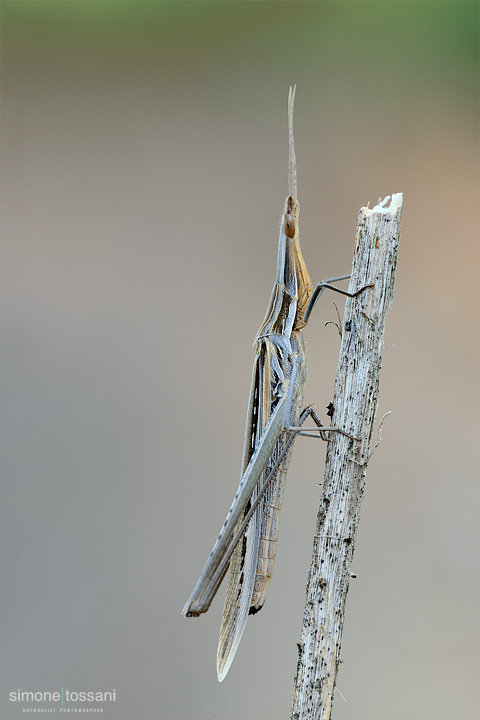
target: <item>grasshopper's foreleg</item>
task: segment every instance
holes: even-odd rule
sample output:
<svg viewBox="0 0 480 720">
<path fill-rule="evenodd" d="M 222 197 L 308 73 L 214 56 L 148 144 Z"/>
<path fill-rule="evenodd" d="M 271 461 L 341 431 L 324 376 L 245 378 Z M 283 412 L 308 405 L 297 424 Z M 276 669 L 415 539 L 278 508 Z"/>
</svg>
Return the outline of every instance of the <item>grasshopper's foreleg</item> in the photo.
<svg viewBox="0 0 480 720">
<path fill-rule="evenodd" d="M 315 288 L 306 308 L 303 318 L 303 325 L 307 324 L 310 315 L 318 299 L 325 289 L 329 289 L 349 297 L 355 297 L 367 289 L 374 287 L 373 283 L 364 286 L 358 290 L 352 293 L 341 289 L 331 284 L 331 283 L 351 278 L 350 275 L 346 275 L 325 280 L 318 284 Z"/>
</svg>

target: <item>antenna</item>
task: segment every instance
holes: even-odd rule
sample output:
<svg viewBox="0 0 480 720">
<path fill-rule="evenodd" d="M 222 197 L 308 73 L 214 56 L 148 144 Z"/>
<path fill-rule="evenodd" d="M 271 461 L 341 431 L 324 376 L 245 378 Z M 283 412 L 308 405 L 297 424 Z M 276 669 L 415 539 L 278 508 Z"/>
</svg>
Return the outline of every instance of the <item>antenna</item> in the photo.
<svg viewBox="0 0 480 720">
<path fill-rule="evenodd" d="M 297 182 L 296 161 L 294 141 L 293 124 L 294 105 L 295 97 L 296 85 L 290 86 L 288 98 L 288 119 L 289 141 L 289 194 L 293 199 L 297 199 Z"/>
</svg>

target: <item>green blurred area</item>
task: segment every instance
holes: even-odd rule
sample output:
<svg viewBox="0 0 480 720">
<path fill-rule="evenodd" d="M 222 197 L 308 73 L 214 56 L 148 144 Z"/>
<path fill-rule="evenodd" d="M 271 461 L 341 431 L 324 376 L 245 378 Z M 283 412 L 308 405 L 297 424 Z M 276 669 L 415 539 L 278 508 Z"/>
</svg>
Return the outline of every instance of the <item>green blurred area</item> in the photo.
<svg viewBox="0 0 480 720">
<path fill-rule="evenodd" d="M 479 52 L 479 3 L 474 1 L 383 2 L 379 1 L 323 2 L 231 1 L 177 0 L 156 2 L 152 0 L 2 0 L 2 41 L 9 47 L 47 47 L 50 42 L 59 45 L 68 38 L 64 51 L 116 52 L 138 60 L 168 57 L 174 62 L 186 63 L 193 55 L 215 58 L 221 53 L 225 61 L 235 56 L 237 48 L 253 47 L 261 40 L 264 55 L 282 53 L 287 63 L 292 60 L 291 53 L 305 53 L 311 48 L 322 49 L 340 63 L 349 63 L 357 54 L 371 63 L 373 73 L 382 71 L 382 64 L 397 63 L 429 66 L 436 71 L 437 82 L 442 83 L 442 74 L 464 64 L 474 72 Z M 468 70 L 457 77 L 459 85 L 469 80 Z M 365 80 L 374 83 L 375 75 Z M 252 55 L 252 63 L 259 58 Z"/>
<path fill-rule="evenodd" d="M 2 4 L 2 66 L 5 79 L 15 73 L 15 83 L 29 79 L 36 66 L 46 60 L 54 73 L 66 73 L 69 68 L 89 67 L 90 74 L 113 71 L 118 78 L 137 73 L 138 82 L 151 81 L 169 98 L 188 87 L 191 95 L 205 93 L 207 102 L 216 102 L 216 95 L 228 96 L 237 91 L 255 108 L 260 94 L 275 99 L 289 84 L 312 85 L 309 96 L 314 112 L 319 106 L 329 113 L 328 98 L 338 97 L 341 105 L 333 110 L 342 124 L 354 105 L 358 123 L 371 121 L 372 103 L 391 108 L 392 132 L 404 122 L 416 122 L 415 116 L 427 105 L 435 107 L 438 114 L 462 111 L 468 119 L 465 130 L 473 136 L 478 130 L 472 121 L 478 109 L 479 3 L 467 1 L 383 2 L 323 2 L 173 1 L 5 0 Z"/>
</svg>

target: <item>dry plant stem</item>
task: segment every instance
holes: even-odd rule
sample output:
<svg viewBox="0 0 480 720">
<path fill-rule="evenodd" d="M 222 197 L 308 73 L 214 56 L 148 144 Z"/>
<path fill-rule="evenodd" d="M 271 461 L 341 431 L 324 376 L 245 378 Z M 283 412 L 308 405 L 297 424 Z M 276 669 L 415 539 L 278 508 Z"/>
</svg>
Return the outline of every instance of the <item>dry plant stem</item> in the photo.
<svg viewBox="0 0 480 720">
<path fill-rule="evenodd" d="M 301 639 L 298 648 L 298 660 L 292 708 L 292 720 L 326 720 L 330 718 L 340 657 L 345 608 L 360 511 L 378 401 L 384 330 L 387 311 L 393 299 L 395 273 L 403 196 L 396 193 L 387 208 L 388 198 L 373 209 L 362 208 L 359 214 L 350 287 L 350 293 L 373 281 L 374 287 L 347 301 L 335 385 L 332 424 L 343 429 L 352 436 L 361 440 L 356 442 L 337 432 L 329 437 L 324 480 L 313 547 L 313 555 L 308 577 L 307 592 Z"/>
</svg>

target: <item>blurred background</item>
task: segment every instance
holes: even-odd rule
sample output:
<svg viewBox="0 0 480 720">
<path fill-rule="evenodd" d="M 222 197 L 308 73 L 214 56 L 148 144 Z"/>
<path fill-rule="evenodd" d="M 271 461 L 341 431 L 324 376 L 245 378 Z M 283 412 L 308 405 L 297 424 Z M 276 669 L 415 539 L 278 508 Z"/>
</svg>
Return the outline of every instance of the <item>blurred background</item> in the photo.
<svg viewBox="0 0 480 720">
<path fill-rule="evenodd" d="M 475 2 L 155 2 L 4 0 L 1 5 L 3 231 L 1 268 L 2 632 L 1 720 L 25 717 L 21 705 L 8 700 L 11 691 L 116 690 L 116 701 L 102 704 L 104 717 L 116 720 L 275 720 L 289 715 L 325 448 L 303 437 L 297 440 L 288 480 L 275 573 L 264 610 L 250 620 L 227 680 L 216 682 L 215 655 L 225 588 L 221 589 L 208 615 L 186 621 L 180 612 L 204 564 L 238 483 L 255 333 L 262 321 L 274 279 L 279 221 L 287 188 L 287 97 L 289 84 L 297 83 L 295 122 L 303 252 L 313 281 L 349 272 L 358 208 L 396 191 L 405 193 L 395 301 L 388 316 L 378 417 L 389 411 L 381 443 L 369 466 L 349 596 L 338 686 L 334 710 L 335 720 L 473 720 L 479 717 L 479 530 L 478 135 L 479 5 Z M 324 296 L 305 331 L 308 356 L 307 403 L 317 403 L 324 418 L 332 393 L 339 343 L 332 297 Z"/>
</svg>

